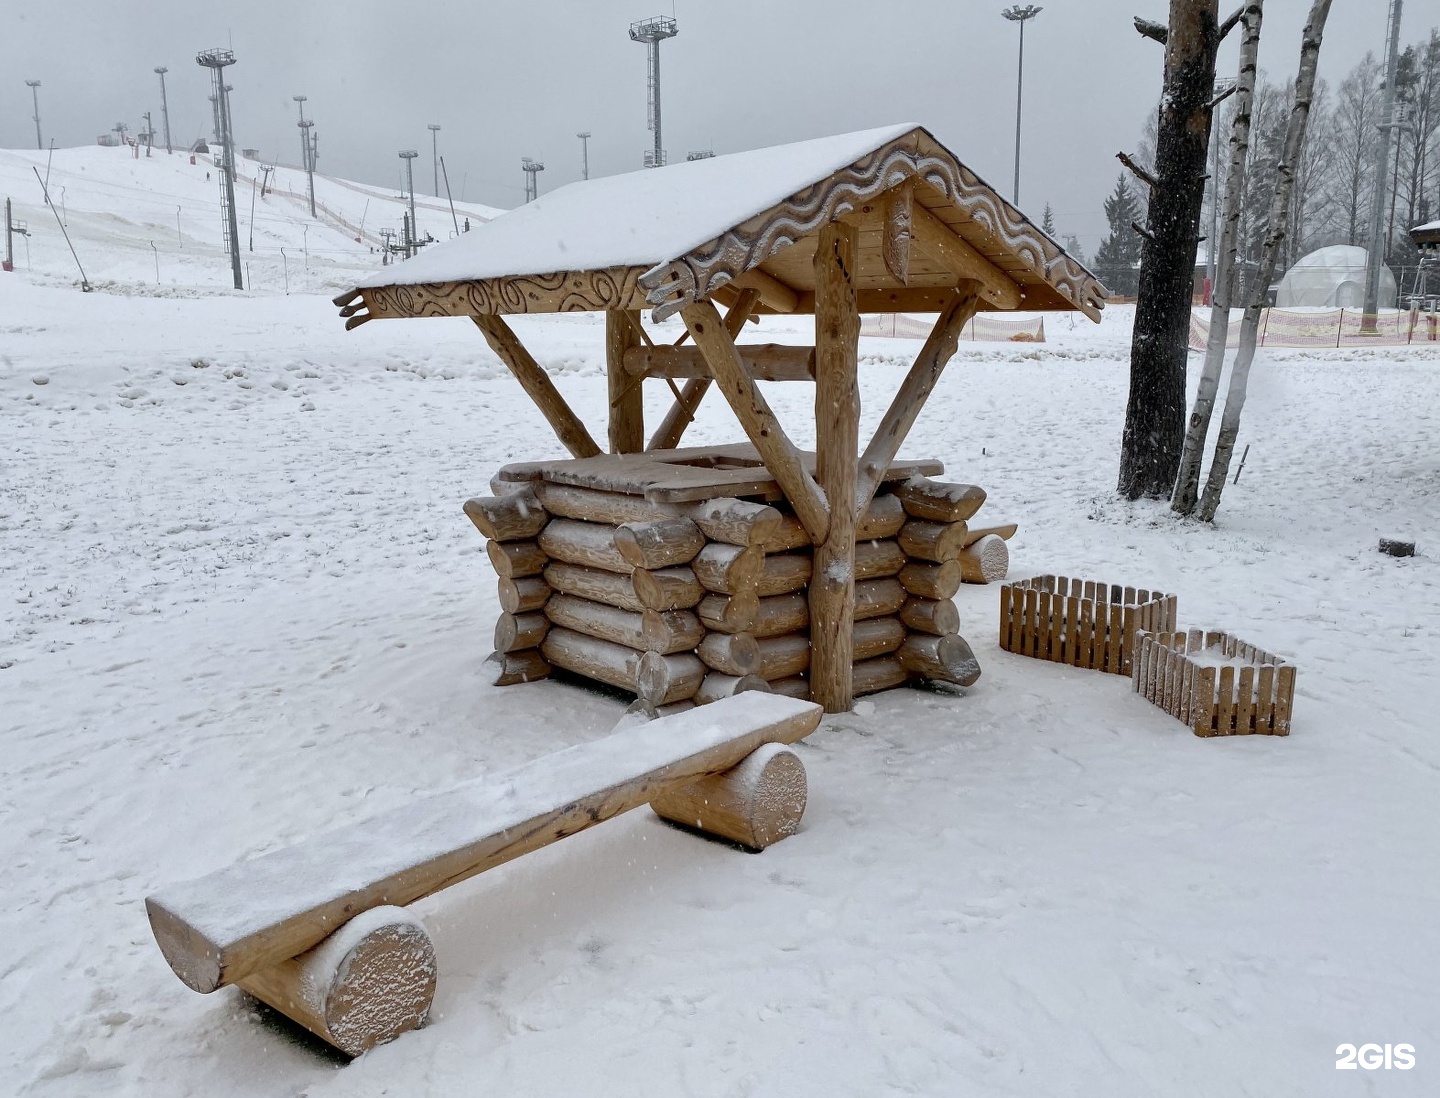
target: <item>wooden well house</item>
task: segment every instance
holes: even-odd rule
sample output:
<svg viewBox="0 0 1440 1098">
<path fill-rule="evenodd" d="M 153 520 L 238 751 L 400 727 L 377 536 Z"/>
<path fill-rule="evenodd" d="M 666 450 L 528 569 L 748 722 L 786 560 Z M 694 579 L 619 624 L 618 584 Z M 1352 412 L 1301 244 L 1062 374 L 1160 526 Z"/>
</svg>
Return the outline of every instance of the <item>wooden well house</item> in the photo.
<svg viewBox="0 0 1440 1098">
<path fill-rule="evenodd" d="M 571 184 L 398 266 L 386 267 L 337 301 L 349 329 L 377 318 L 469 316 L 548 421 L 572 457 L 507 466 L 492 481 L 493 496 L 469 501 L 465 509 L 488 539 L 504 612 L 496 628 L 495 681 L 505 685 L 546 676 L 554 665 L 631 691 L 657 706 L 708 701 L 750 687 L 812 697 L 830 711 L 846 711 L 856 695 L 922 678 L 972 683 L 980 670 L 959 632 L 954 603 L 966 523 L 985 496 L 976 486 L 938 482 L 939 461 L 897 461 L 897 453 L 956 347 L 962 327 L 978 310 L 1079 310 L 1097 321 L 1106 295 L 1096 278 L 919 126 L 900 125 Z M 507 314 L 604 311 L 610 418 L 604 451 L 505 321 Z M 934 326 L 869 443 L 860 443 L 857 347 L 861 313 L 938 313 Z M 816 452 L 798 450 L 772 411 L 756 381 L 813 382 Z M 679 448 L 686 428 L 712 384 L 723 394 L 747 436 L 731 446 Z M 814 314 L 815 346 L 757 344 L 738 340 L 752 315 Z M 671 388 L 674 406 L 647 434 L 641 388 L 646 381 Z M 676 343 L 658 342 L 643 320 L 647 309 L 652 323 L 679 313 L 687 329 Z"/>
</svg>

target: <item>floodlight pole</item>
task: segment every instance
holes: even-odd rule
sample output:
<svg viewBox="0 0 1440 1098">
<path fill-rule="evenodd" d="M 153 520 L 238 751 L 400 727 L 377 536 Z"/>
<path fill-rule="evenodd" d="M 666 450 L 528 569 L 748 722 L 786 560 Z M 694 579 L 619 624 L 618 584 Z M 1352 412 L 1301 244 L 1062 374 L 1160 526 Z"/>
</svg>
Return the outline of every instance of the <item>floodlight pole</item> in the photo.
<svg viewBox="0 0 1440 1098">
<path fill-rule="evenodd" d="M 162 97 L 162 115 L 167 155 L 172 153 L 171 131 L 168 116 L 168 102 L 166 92 L 165 78 L 168 68 L 164 66 L 156 66 L 153 71 L 159 75 Z"/>
<path fill-rule="evenodd" d="M 660 67 L 660 42 L 678 34 L 678 25 L 673 17 L 658 16 L 630 24 L 629 39 L 647 45 L 649 128 L 653 134 L 653 149 L 648 166 L 659 167 L 664 165 L 665 159 L 662 136 Z"/>
<path fill-rule="evenodd" d="M 576 135 L 582 142 L 582 179 L 588 180 L 588 140 L 592 135 L 590 131 L 582 131 Z"/>
<path fill-rule="evenodd" d="M 1017 98 L 1013 203 L 1018 206 L 1019 202 L 1021 150 L 1021 128 L 1023 97 L 1023 50 L 1025 23 L 1039 14 L 1044 8 L 1034 5 L 1025 6 L 1013 5 L 1001 12 L 1005 18 L 1019 24 L 1019 54 L 1017 70 Z"/>
<path fill-rule="evenodd" d="M 301 131 L 302 145 L 302 167 L 306 169 L 310 212 L 312 218 L 316 217 L 313 176 L 314 158 L 311 140 L 311 129 L 314 125 L 313 121 L 307 121 L 304 116 L 304 103 L 308 97 L 303 95 L 296 95 L 291 98 L 299 104 L 299 120 L 297 124 Z"/>
<path fill-rule="evenodd" d="M 1378 335 L 1379 289 L 1386 248 L 1381 244 L 1384 221 L 1384 190 L 1390 152 L 1390 142 L 1395 119 L 1396 76 L 1398 61 L 1398 44 L 1403 0 L 1392 0 L 1391 6 L 1382 122 L 1376 146 L 1364 301 L 1360 333 L 1366 335 Z"/>
<path fill-rule="evenodd" d="M 538 198 L 538 178 L 537 173 L 545 169 L 544 163 L 528 157 L 522 157 L 522 171 L 526 174 L 525 202 L 529 202 Z"/>
<path fill-rule="evenodd" d="M 434 177 L 433 191 L 437 198 L 441 197 L 439 185 L 438 133 L 441 128 L 440 124 L 428 124 L 427 128 L 432 132 L 432 166 Z"/>
<path fill-rule="evenodd" d="M 34 108 L 33 118 L 36 130 L 37 149 L 43 149 L 40 119 L 38 108 L 38 89 L 41 84 L 41 80 L 25 80 L 26 85 L 31 88 Z"/>
<path fill-rule="evenodd" d="M 224 163 L 217 157 L 216 164 L 220 167 L 222 208 L 230 255 L 234 288 L 241 291 L 244 287 L 238 238 L 238 224 L 235 206 L 233 153 L 228 100 L 228 87 L 224 82 L 224 68 L 236 62 L 231 50 L 218 48 L 202 51 L 196 58 L 197 64 L 211 69 L 220 131 L 219 140 Z"/>
<path fill-rule="evenodd" d="M 416 224 L 415 203 L 413 177 L 413 161 L 418 155 L 418 150 L 403 150 L 398 154 L 406 163 L 407 189 L 409 197 L 409 228 L 407 246 L 407 258 L 412 258 L 416 251 L 416 239 L 418 235 Z"/>
</svg>

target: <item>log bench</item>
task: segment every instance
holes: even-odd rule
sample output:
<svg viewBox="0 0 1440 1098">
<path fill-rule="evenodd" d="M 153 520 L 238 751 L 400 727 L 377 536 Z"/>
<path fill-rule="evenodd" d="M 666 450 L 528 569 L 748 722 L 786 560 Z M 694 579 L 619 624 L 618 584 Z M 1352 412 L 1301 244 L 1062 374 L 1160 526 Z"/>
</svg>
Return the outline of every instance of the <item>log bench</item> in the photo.
<svg viewBox="0 0 1440 1098">
<path fill-rule="evenodd" d="M 646 803 L 665 819 L 757 850 L 794 833 L 805 805 L 804 765 L 788 746 L 816 729 L 823 710 L 813 702 L 750 691 L 675 715 L 624 720 L 613 734 L 225 868 L 200 879 L 168 886 L 145 900 L 152 931 L 167 962 L 185 984 L 204 994 L 235 983 L 353 1057 L 424 1022 L 434 993 L 437 973 L 433 948 L 421 924 L 401 909 L 421 898 Z"/>
</svg>

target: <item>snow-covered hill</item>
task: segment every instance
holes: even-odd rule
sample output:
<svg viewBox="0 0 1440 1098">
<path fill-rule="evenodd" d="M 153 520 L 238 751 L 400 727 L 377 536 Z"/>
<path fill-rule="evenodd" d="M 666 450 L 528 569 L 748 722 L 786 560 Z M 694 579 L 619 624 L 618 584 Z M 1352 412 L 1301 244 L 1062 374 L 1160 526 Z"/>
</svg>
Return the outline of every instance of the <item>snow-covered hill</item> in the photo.
<svg viewBox="0 0 1440 1098">
<path fill-rule="evenodd" d="M 12 199 L 14 219 L 27 225 L 29 236 L 14 239 L 15 265 L 41 282 L 79 284 L 76 259 L 95 288 L 121 292 L 173 294 L 231 289 L 233 275 L 224 249 L 219 176 L 209 156 L 156 151 L 148 157 L 132 148 L 94 146 L 69 149 L 0 151 L 0 195 Z M 237 164 L 236 201 L 242 263 L 249 290 L 256 293 L 321 292 L 350 285 L 356 273 L 370 270 L 381 261 L 382 228 L 399 231 L 407 200 L 392 190 L 316 174 L 316 218 L 310 218 L 306 176 L 302 170 L 278 166 L 261 197 L 261 162 L 241 158 Z M 503 212 L 483 205 L 456 203 L 454 220 L 445 201 L 416 194 L 418 235 L 446 241 L 467 218 L 475 226 Z M 55 212 L 46 207 L 40 179 L 46 176 Z M 62 222 L 76 253 L 73 257 L 60 227 Z"/>
</svg>

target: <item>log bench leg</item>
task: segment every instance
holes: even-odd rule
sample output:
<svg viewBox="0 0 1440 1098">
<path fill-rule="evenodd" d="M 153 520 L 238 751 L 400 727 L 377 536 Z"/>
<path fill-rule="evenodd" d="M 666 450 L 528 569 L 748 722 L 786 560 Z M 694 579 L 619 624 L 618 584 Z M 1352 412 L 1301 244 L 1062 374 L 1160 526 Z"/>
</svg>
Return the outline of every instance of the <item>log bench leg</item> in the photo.
<svg viewBox="0 0 1440 1098">
<path fill-rule="evenodd" d="M 420 922 L 399 907 L 383 906 L 366 910 L 306 953 L 240 979 L 240 987 L 352 1057 L 424 1024 L 436 989 L 437 969 L 433 944 Z"/>
<path fill-rule="evenodd" d="M 771 743 L 760 747 L 737 766 L 664 795 L 651 802 L 652 809 L 662 818 L 739 844 L 757 851 L 796 833 L 807 802 L 807 784 L 804 765 L 797 754 L 786 745 Z"/>
</svg>

